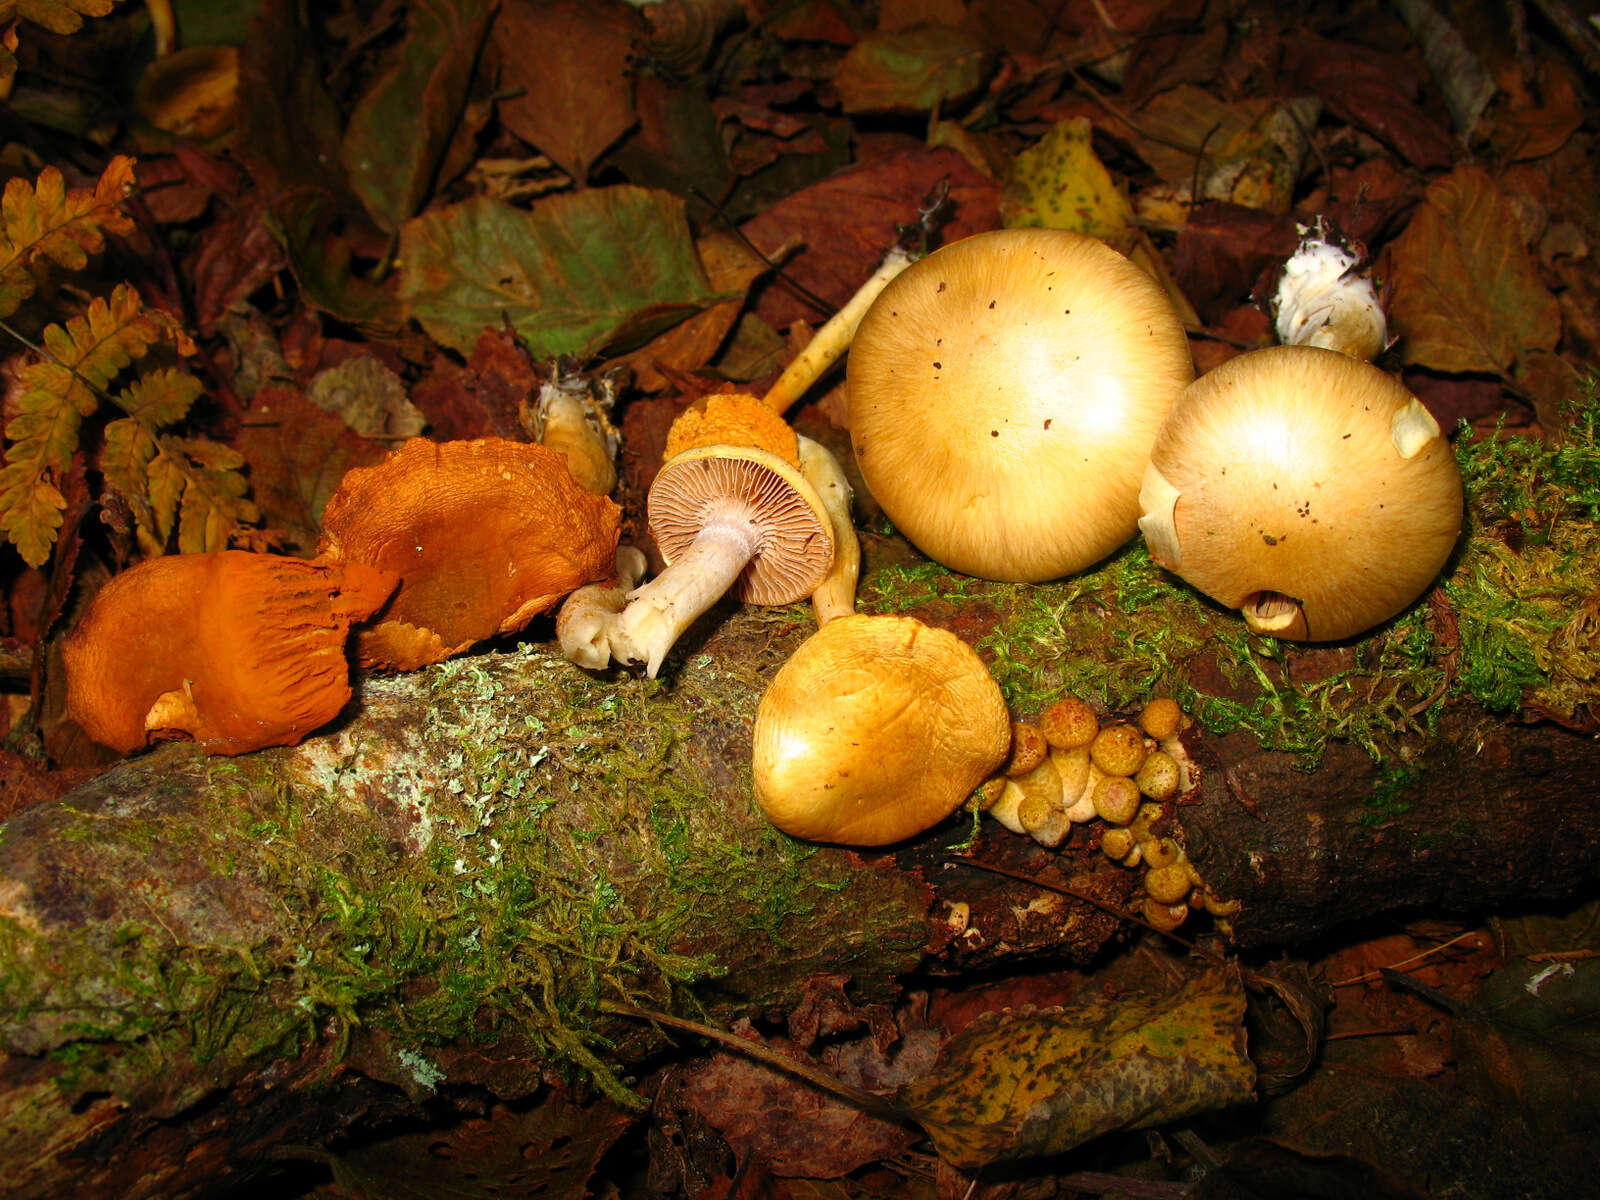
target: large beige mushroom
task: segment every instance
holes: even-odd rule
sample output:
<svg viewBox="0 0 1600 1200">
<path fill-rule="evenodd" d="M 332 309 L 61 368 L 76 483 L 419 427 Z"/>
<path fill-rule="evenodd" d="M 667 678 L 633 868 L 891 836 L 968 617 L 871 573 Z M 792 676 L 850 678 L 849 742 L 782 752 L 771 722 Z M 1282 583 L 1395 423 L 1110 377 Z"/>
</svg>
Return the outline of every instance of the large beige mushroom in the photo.
<svg viewBox="0 0 1600 1200">
<path fill-rule="evenodd" d="M 1253 631 L 1291 640 L 1334 640 L 1356 635 L 1401 612 L 1427 588 L 1445 563 L 1459 534 L 1463 502 L 1457 462 L 1432 415 L 1400 383 L 1373 365 L 1333 350 L 1297 346 L 1263 349 L 1236 357 L 1197 380 L 1182 396 L 1157 440 L 1141 492 L 1143 530 L 1153 559 L 1226 606 L 1239 609 Z"/>
<path fill-rule="evenodd" d="M 796 838 L 858 845 L 885 845 L 911 836 L 947 818 L 1007 757 L 1011 735 L 1010 717 L 998 687 L 975 652 L 954 635 L 903 616 L 851 615 L 828 621 L 780 669 L 760 702 L 754 732 L 753 777 L 755 796 L 771 822 Z"/>
<path fill-rule="evenodd" d="M 1161 420 L 1194 373 L 1185 333 L 1164 291 L 1144 270 L 1092 237 L 1054 229 L 1013 229 L 979 234 L 944 247 L 909 267 L 888 284 L 862 320 L 848 359 L 849 414 L 853 447 L 867 485 L 890 519 L 926 555 L 956 570 L 992 579 L 1041 581 L 1084 569 L 1134 536 L 1139 484 Z"/>
</svg>

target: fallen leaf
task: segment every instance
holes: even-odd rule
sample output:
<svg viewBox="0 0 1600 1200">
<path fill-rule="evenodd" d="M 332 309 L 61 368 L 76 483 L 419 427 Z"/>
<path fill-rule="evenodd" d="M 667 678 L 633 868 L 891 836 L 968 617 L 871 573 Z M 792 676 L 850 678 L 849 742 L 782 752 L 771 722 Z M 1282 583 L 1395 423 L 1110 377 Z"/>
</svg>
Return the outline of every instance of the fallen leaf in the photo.
<svg viewBox="0 0 1600 1200">
<path fill-rule="evenodd" d="M 293 554 L 312 555 L 316 549 L 322 512 L 347 470 L 380 462 L 390 447 L 358 436 L 339 417 L 312 404 L 299 389 L 281 384 L 267 384 L 260 388 L 234 443 L 249 465 L 251 493 L 266 526 L 283 532 L 283 548 Z"/>
<path fill-rule="evenodd" d="M 836 1179 L 870 1162 L 904 1152 L 918 1139 L 914 1130 L 871 1115 L 817 1089 L 749 1059 L 720 1053 L 687 1080 L 684 1094 L 687 1102 L 719 1131 L 739 1154 L 761 1158 L 774 1175 Z"/>
<path fill-rule="evenodd" d="M 185 263 L 186 273 L 192 282 L 194 319 L 200 333 L 210 334 L 223 315 L 271 281 L 287 264 L 287 258 L 264 213 L 257 193 L 234 202 L 224 213 L 201 230 Z"/>
<path fill-rule="evenodd" d="M 996 1162 L 1064 1152 L 1113 1129 L 1143 1128 L 1246 1101 L 1253 1097 L 1254 1071 L 1244 1051 L 1244 993 L 1235 970 L 1198 975 L 1171 996 L 1153 999 L 1123 998 L 1114 1004 L 1082 1003 L 1055 1009 L 1010 1011 L 976 1021 L 946 1047 L 934 1072 L 900 1090 L 896 1098 L 926 1130 L 943 1160 L 967 1171 Z"/>
<path fill-rule="evenodd" d="M 1264 273 L 1293 254 L 1300 241 L 1295 218 L 1224 203 L 1208 203 L 1195 208 L 1179 232 L 1173 268 L 1178 285 L 1207 324 L 1215 324 L 1250 297 Z"/>
<path fill-rule="evenodd" d="M 833 81 L 847 113 L 922 113 L 941 105 L 956 104 L 976 93 L 986 80 L 992 55 L 985 43 L 967 32 L 945 25 L 927 24 L 871 35 L 860 40 L 846 54 Z"/>
<path fill-rule="evenodd" d="M 429 374 L 412 388 L 412 400 L 426 416 L 437 440 L 457 440 L 486 437 L 526 440 L 518 415 L 520 406 L 532 396 L 542 380 L 525 350 L 505 328 L 485 328 L 463 367 L 442 354 L 434 359 Z"/>
<path fill-rule="evenodd" d="M 1512 204 L 1483 169 L 1463 165 L 1429 186 L 1423 202 L 1392 249 L 1390 320 L 1405 361 L 1443 371 L 1503 373 L 1527 350 L 1553 350 L 1561 334 L 1560 306 L 1539 278 L 1536 262 L 1524 242 Z"/>
<path fill-rule="evenodd" d="M 410 401 L 403 380 L 373 355 L 361 354 L 349 358 L 338 365 L 319 372 L 310 382 L 306 396 L 319 407 L 339 417 L 357 436 L 377 440 L 399 440 L 419 435 L 426 426 L 426 418 Z"/>
<path fill-rule="evenodd" d="M 508 128 L 554 161 L 581 185 L 587 182 L 592 163 L 635 122 L 631 65 L 633 44 L 646 30 L 636 11 L 617 0 L 504 0 L 491 35 L 499 51 L 502 93 L 497 112 Z M 529 52 L 541 47 L 560 47 L 560 53 Z"/>
<path fill-rule="evenodd" d="M 603 1102 L 582 1107 L 556 1094 L 525 1113 L 497 1104 L 485 1119 L 470 1119 L 445 1132 L 422 1131 L 381 1139 L 335 1154 L 314 1153 L 331 1167 L 336 1182 L 371 1200 L 487 1200 L 509 1196 L 537 1196 L 544 1200 L 585 1200 L 596 1164 L 633 1120 L 630 1116 Z"/>
<path fill-rule="evenodd" d="M 354 273 L 355 250 L 345 236 L 343 215 L 336 197 L 321 188 L 303 187 L 279 195 L 272 216 L 277 238 L 283 245 L 302 300 L 312 308 L 328 313 L 378 339 L 393 336 L 403 323 L 402 305 L 389 291 Z"/>
<path fill-rule="evenodd" d="M 468 90 L 496 0 L 415 0 L 406 7 L 407 33 L 392 64 L 363 95 L 348 119 L 340 157 L 355 192 L 379 227 L 391 232 L 420 209 L 430 192 L 461 117 Z"/>
<path fill-rule="evenodd" d="M 547 197 L 525 212 L 481 196 L 428 212 L 402 226 L 400 292 L 431 337 L 463 354 L 471 350 L 482 330 L 509 321 L 536 359 L 637 345 L 720 298 L 708 284 L 690 237 L 681 200 L 665 193 L 623 185 Z"/>
<path fill-rule="evenodd" d="M 1449 133 L 1414 101 L 1420 84 L 1408 60 L 1401 54 L 1300 33 L 1286 40 L 1285 85 L 1314 94 L 1334 115 L 1386 142 L 1416 167 L 1438 167 L 1450 164 L 1457 145 Z"/>
<path fill-rule="evenodd" d="M 797 239 L 803 243 L 802 251 L 784 263 L 783 276 L 834 307 L 842 305 L 875 270 L 883 255 L 897 238 L 897 226 L 914 221 L 930 189 L 941 180 L 949 181 L 951 216 L 939 232 L 943 243 L 999 225 L 998 185 L 979 174 L 955 151 L 912 148 L 842 172 L 791 195 L 741 226 L 747 238 L 768 255 Z M 800 318 L 813 321 L 831 315 L 780 285 L 763 288 L 756 311 L 772 327 L 781 330 Z"/>
<path fill-rule="evenodd" d="M 1058 122 L 1045 136 L 1015 157 L 1000 199 L 1002 220 L 1007 228 L 1035 226 L 1073 231 L 1112 241 L 1127 235 L 1132 207 L 1092 148 L 1092 127 L 1086 117 Z"/>
</svg>

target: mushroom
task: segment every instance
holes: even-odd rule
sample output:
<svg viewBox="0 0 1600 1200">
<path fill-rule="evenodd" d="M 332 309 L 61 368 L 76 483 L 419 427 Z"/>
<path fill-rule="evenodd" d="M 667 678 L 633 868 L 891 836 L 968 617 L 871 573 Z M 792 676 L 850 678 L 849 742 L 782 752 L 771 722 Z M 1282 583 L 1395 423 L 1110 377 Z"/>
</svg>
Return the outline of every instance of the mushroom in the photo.
<svg viewBox="0 0 1600 1200">
<path fill-rule="evenodd" d="M 396 576 L 359 564 L 340 565 L 237 551 L 150 558 L 115 576 L 97 593 L 80 622 L 62 644 L 68 714 L 95 741 L 126 754 L 157 740 L 187 738 L 211 753 L 238 754 L 268 746 L 293 744 L 335 717 L 351 696 L 346 646 L 350 626 L 378 609 L 396 585 Z"/>
<path fill-rule="evenodd" d="M 532 439 L 561 454 L 576 482 L 587 491 L 608 496 L 618 481 L 615 462 L 621 438 L 610 417 L 615 401 L 615 380 L 610 376 L 603 376 L 597 381 L 574 369 L 567 360 L 558 360 L 553 366 L 549 380 L 542 384 L 532 404 L 522 403 L 519 417 Z"/>
<path fill-rule="evenodd" d="M 811 596 L 819 626 L 837 617 L 854 614 L 860 563 L 860 549 L 851 514 L 852 491 L 847 478 L 836 457 L 824 445 L 801 435 L 798 439 L 799 463 L 802 473 L 821 499 L 830 519 L 833 542 L 833 558 L 827 574 Z"/>
<path fill-rule="evenodd" d="M 916 262 L 889 283 L 860 323 L 847 365 L 850 428 L 854 451 L 867 485 L 892 522 L 926 555 L 960 572 L 1003 580 L 1040 581 L 1080 570 L 1114 550 L 1135 533 L 1139 482 L 1163 417 L 1194 374 L 1185 332 L 1161 286 L 1137 266 L 1093 237 L 1059 230 L 1030 228 L 985 232 L 951 244 Z"/>
<path fill-rule="evenodd" d="M 441 660 L 497 634 L 515 632 L 579 587 L 612 575 L 621 511 L 611 500 L 582 489 L 574 480 L 559 453 L 544 446 L 495 438 L 437 443 L 419 438 L 408 440 L 378 465 L 348 471 L 324 512 L 318 556 L 334 562 L 361 562 L 397 574 L 402 582 L 374 625 L 358 632 L 358 654 L 362 664 L 404 671 Z"/>
<path fill-rule="evenodd" d="M 770 821 L 796 838 L 867 846 L 890 844 L 919 833 L 949 816 L 1005 760 L 1010 744 L 1010 717 L 1000 690 L 977 654 L 955 635 L 904 616 L 850 615 L 829 622 L 808 638 L 777 672 L 759 704 L 754 731 L 753 777 L 755 797 Z"/>
<path fill-rule="evenodd" d="M 645 574 L 648 561 L 639 549 L 630 545 L 620 545 L 615 554 L 615 577 L 605 582 L 585 585 L 569 595 L 558 612 L 556 623 L 557 639 L 565 658 L 581 666 L 596 670 L 605 668 L 612 659 L 611 638 L 618 616 L 625 605 L 627 595 Z"/>
<path fill-rule="evenodd" d="M 1201 377 L 1184 393 L 1157 440 L 1141 491 L 1142 527 L 1153 559 L 1227 607 L 1239 608 L 1252 631 L 1285 639 L 1323 641 L 1352 637 L 1400 613 L 1426 589 L 1446 561 L 1459 534 L 1463 505 L 1461 480 L 1454 457 L 1431 414 L 1402 385 L 1376 367 L 1335 351 L 1309 347 L 1275 347 L 1242 354 Z"/>
<path fill-rule="evenodd" d="M 1308 345 L 1335 350 L 1369 362 L 1388 345 L 1386 317 L 1375 284 L 1362 270 L 1362 258 L 1338 239 L 1327 234 L 1320 218 L 1313 227 L 1300 226 L 1301 241 L 1295 253 L 1286 261 L 1271 304 L 1277 336 L 1283 345 Z"/>
<path fill-rule="evenodd" d="M 667 652 L 688 627 L 732 587 L 740 598 L 756 604 L 787 604 L 810 596 L 826 576 L 833 559 L 832 524 L 825 505 L 794 464 L 765 449 L 714 443 L 685 450 L 666 462 L 653 481 L 647 500 L 650 529 L 668 566 L 660 575 L 630 594 L 628 605 L 618 618 L 611 640 L 613 654 L 621 659 L 643 662 L 651 678 L 656 675 Z"/>
</svg>

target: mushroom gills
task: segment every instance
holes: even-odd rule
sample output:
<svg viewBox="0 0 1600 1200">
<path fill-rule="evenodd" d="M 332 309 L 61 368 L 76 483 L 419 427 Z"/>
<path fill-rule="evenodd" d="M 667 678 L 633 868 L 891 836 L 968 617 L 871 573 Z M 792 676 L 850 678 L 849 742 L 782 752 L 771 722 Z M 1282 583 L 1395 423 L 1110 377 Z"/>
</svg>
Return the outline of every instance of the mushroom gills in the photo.
<svg viewBox="0 0 1600 1200">
<path fill-rule="evenodd" d="M 1309 637 L 1309 628 L 1301 602 L 1281 592 L 1265 589 L 1259 589 L 1246 595 L 1240 605 L 1240 612 L 1247 626 L 1257 634 L 1303 640 Z"/>
</svg>

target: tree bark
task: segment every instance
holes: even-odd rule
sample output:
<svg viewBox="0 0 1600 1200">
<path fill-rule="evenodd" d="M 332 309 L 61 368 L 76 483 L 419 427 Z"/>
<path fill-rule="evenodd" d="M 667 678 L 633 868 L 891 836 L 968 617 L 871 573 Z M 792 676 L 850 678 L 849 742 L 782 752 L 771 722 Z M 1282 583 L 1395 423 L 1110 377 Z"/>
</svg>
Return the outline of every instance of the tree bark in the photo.
<svg viewBox="0 0 1600 1200">
<path fill-rule="evenodd" d="M 119 766 L 60 800 L 16 815 L 0 842 L 0 1115 L 10 1195 L 184 1196 L 213 1194 L 285 1141 L 316 1143 L 362 1115 L 411 1113 L 444 1086 L 525 1097 L 554 1076 L 586 1076 L 625 1103 L 615 1070 L 645 1048 L 640 1034 L 597 1015 L 597 1001 L 622 994 L 661 1008 L 694 999 L 714 1016 L 791 1012 L 813 978 L 846 976 L 856 1004 L 888 1001 L 904 976 L 1012 966 L 1029 959 L 1082 961 L 1133 926 L 1116 918 L 1141 896 L 1139 876 L 1107 861 L 1085 828 L 1058 852 L 960 819 L 887 854 L 799 846 L 769 830 L 747 787 L 751 723 L 764 681 L 809 631 L 793 618 L 742 610 L 689 652 L 669 686 L 623 673 L 591 676 L 540 647 L 455 661 L 404 677 L 365 680 L 358 713 L 300 746 L 222 760 L 173 745 Z M 1243 903 L 1231 926 L 1239 944 L 1289 943 L 1400 905 L 1469 907 L 1566 893 L 1594 879 L 1600 744 L 1554 728 L 1495 721 L 1464 707 L 1447 715 L 1412 771 L 1384 776 L 1363 753 L 1334 743 L 1312 773 L 1243 736 L 1187 735 L 1203 779 L 1167 817 L 1213 890 Z M 1104 906 L 962 864 L 964 858 L 1095 896 Z"/>
</svg>

